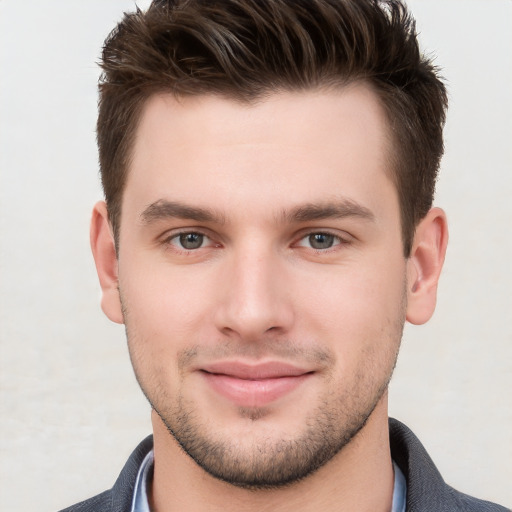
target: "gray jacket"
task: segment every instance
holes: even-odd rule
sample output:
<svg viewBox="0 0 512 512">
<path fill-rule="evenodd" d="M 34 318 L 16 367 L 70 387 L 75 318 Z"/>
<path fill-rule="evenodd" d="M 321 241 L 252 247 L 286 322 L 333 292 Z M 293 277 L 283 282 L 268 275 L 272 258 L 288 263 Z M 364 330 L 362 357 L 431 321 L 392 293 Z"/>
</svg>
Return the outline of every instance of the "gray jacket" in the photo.
<svg viewBox="0 0 512 512">
<path fill-rule="evenodd" d="M 397 463 L 405 476 L 407 483 L 407 512 L 511 512 L 499 505 L 477 499 L 457 491 L 446 484 L 425 449 L 415 435 L 406 426 L 394 419 L 389 419 L 391 451 L 393 460 Z M 150 435 L 134 451 L 125 465 L 113 488 L 94 497 L 65 509 L 60 512 L 130 512 L 135 482 L 139 468 L 146 454 L 152 449 L 153 439 Z"/>
</svg>

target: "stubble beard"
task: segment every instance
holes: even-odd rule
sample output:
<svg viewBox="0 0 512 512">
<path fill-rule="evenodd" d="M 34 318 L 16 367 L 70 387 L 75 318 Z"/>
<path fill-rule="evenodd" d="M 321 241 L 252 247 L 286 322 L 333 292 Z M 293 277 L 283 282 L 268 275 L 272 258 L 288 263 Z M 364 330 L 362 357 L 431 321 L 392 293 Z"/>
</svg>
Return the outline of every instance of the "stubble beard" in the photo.
<svg viewBox="0 0 512 512">
<path fill-rule="evenodd" d="M 351 385 L 340 393 L 339 386 L 331 385 L 330 389 L 319 401 L 319 405 L 305 418 L 303 431 L 292 438 L 286 438 L 284 432 L 281 440 L 258 434 L 258 422 L 264 422 L 268 411 L 264 408 L 238 408 L 239 417 L 252 422 L 254 434 L 249 442 L 245 436 L 242 443 L 232 437 L 214 431 L 195 403 L 181 395 L 169 397 L 167 391 L 153 382 L 147 387 L 138 368 L 138 358 L 133 352 L 134 340 L 130 340 L 130 330 L 125 321 L 131 357 L 137 379 L 143 392 L 169 432 L 187 455 L 191 457 L 201 468 L 213 477 L 238 487 L 253 490 L 275 489 L 284 487 L 304 479 L 322 467 L 347 446 L 363 428 L 386 391 L 396 363 L 405 319 L 404 307 L 400 318 L 396 319 L 386 339 L 380 342 L 389 344 L 389 349 L 382 362 L 383 354 L 376 350 L 368 356 L 367 363 L 360 367 Z M 380 367 L 385 369 L 375 378 L 374 371 Z"/>
<path fill-rule="evenodd" d="M 272 439 L 255 436 L 251 443 L 244 442 L 241 449 L 237 439 L 222 438 L 196 417 L 191 405 L 180 399 L 175 411 L 169 410 L 162 411 L 152 405 L 169 432 L 185 452 L 189 456 L 204 470 L 212 476 L 235 486 L 251 490 L 275 489 L 284 487 L 306 478 L 328 462 L 348 445 L 365 425 L 387 388 L 387 381 L 374 395 L 372 401 L 363 410 L 355 412 L 342 411 L 325 402 L 314 411 L 308 418 L 303 432 L 292 439 Z M 253 421 L 256 429 L 258 424 L 266 415 L 264 410 L 240 410 L 239 415 Z M 348 405 L 346 401 L 341 405 Z"/>
</svg>

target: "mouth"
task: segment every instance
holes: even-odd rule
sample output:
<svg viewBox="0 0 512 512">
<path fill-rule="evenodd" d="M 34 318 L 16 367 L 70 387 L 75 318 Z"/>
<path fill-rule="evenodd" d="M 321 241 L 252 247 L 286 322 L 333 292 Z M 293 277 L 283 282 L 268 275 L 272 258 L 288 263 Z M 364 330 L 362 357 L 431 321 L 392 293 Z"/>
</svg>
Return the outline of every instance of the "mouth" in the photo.
<svg viewBox="0 0 512 512">
<path fill-rule="evenodd" d="M 314 371 L 279 362 L 270 362 L 254 365 L 237 362 L 222 362 L 207 365 L 199 370 L 213 391 L 239 406 L 251 408 L 265 406 L 291 393 L 313 376 Z"/>
</svg>

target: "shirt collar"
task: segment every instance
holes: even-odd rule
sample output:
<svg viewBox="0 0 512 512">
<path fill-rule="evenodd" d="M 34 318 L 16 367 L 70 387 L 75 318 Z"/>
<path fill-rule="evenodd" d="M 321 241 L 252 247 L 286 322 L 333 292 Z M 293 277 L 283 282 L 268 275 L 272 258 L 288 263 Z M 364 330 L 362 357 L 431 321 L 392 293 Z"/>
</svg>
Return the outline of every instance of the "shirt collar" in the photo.
<svg viewBox="0 0 512 512">
<path fill-rule="evenodd" d="M 391 512 L 406 512 L 406 504 L 407 486 L 405 477 L 400 469 L 397 464 L 393 460 L 394 476 L 394 486 L 393 495 L 392 508 Z"/>
<path fill-rule="evenodd" d="M 152 479 L 153 473 L 154 452 L 152 449 L 146 456 L 142 462 L 137 475 L 132 503 L 131 512 L 150 512 L 148 497 L 148 487 Z"/>
<path fill-rule="evenodd" d="M 134 490 L 131 512 L 150 512 L 147 490 L 153 475 L 154 453 L 152 449 L 143 460 L 138 472 Z M 393 461 L 394 473 L 394 485 L 392 507 L 391 512 L 406 512 L 406 493 L 407 489 L 406 480 L 398 465 Z"/>
</svg>

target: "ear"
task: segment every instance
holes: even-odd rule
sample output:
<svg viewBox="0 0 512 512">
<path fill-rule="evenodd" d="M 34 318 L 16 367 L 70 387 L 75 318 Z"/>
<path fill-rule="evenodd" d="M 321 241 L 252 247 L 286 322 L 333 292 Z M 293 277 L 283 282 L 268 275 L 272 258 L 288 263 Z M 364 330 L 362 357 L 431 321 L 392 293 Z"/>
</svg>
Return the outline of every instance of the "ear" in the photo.
<svg viewBox="0 0 512 512">
<path fill-rule="evenodd" d="M 444 211 L 439 208 L 432 208 L 416 227 L 411 253 L 407 263 L 407 288 L 408 302 L 406 319 L 413 324 L 422 324 L 428 321 L 434 313 L 436 302 L 438 281 L 445 257 L 448 239 L 447 219 Z"/>
<path fill-rule="evenodd" d="M 114 238 L 108 218 L 107 208 L 104 201 L 100 201 L 95 206 L 93 210 L 90 231 L 90 242 L 102 291 L 102 295 L 101 306 L 103 311 L 110 320 L 117 323 L 123 323 L 123 317 L 118 285 L 118 262 L 116 254 Z"/>
</svg>

